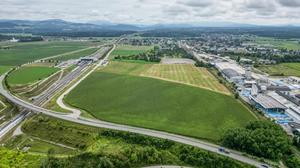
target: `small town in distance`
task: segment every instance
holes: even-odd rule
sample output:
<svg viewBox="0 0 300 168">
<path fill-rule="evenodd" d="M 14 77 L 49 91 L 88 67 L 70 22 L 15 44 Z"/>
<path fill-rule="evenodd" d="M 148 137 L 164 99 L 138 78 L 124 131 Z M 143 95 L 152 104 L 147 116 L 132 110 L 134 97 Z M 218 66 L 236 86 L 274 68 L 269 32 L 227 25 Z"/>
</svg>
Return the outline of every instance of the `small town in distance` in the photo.
<svg viewBox="0 0 300 168">
<path fill-rule="evenodd" d="M 125 0 L 116 2 L 104 0 L 97 2 L 90 0 L 75 3 L 68 0 L 45 2 L 25 2 L 18 0 L 0 2 L 0 61 L 0 167 L 31 168 L 212 168 L 300 168 L 300 5 L 297 1 L 271 0 L 267 1 L 247 0 L 226 0 L 198 1 L 194 0 L 138 1 Z"/>
</svg>

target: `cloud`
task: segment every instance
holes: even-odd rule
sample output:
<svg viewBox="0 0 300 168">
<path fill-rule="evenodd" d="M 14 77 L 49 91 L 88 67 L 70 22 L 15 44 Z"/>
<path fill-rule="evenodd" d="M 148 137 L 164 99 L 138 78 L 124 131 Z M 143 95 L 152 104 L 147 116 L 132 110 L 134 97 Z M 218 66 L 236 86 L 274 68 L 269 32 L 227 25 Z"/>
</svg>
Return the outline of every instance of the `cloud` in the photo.
<svg viewBox="0 0 300 168">
<path fill-rule="evenodd" d="M 277 0 L 279 4 L 280 4 L 286 7 L 300 7 L 300 1 L 298 0 Z"/>
<path fill-rule="evenodd" d="M 83 22 L 94 20 L 104 20 L 113 22 L 146 24 L 151 23 L 193 23 L 199 21 L 228 21 L 259 24 L 279 24 L 288 23 L 286 24 L 300 23 L 300 0 L 163 0 L 88 0 L 83 1 L 65 0 L 6 0 L 0 0 L 0 19 L 30 19 L 37 20 L 57 18 L 70 21 Z"/>
<path fill-rule="evenodd" d="M 209 6 L 213 4 L 213 0 L 178 0 L 178 3 L 186 5 L 192 7 L 205 7 Z"/>
<path fill-rule="evenodd" d="M 176 5 L 178 6 L 170 6 L 165 9 L 164 10 L 165 13 L 172 16 L 181 15 L 188 14 L 189 12 L 189 10 L 182 6 Z"/>
<path fill-rule="evenodd" d="M 257 15 L 261 15 L 265 16 L 272 15 L 276 12 L 277 8 L 277 7 L 274 1 L 272 0 L 246 0 L 246 2 L 244 8 L 245 11 L 255 12 Z"/>
</svg>

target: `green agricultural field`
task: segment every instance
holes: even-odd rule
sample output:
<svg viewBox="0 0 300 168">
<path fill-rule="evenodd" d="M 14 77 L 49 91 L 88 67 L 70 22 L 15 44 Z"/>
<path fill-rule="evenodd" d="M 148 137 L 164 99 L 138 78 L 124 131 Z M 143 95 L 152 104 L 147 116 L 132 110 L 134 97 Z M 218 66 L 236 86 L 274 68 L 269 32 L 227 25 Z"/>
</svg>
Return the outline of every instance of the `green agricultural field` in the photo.
<svg viewBox="0 0 300 168">
<path fill-rule="evenodd" d="M 0 66 L 0 75 L 8 71 L 13 67 L 10 66 Z"/>
<path fill-rule="evenodd" d="M 230 93 L 227 88 L 223 85 L 219 83 L 219 82 L 207 69 L 203 68 L 199 68 L 189 64 L 154 64 L 146 72 L 141 74 L 143 76 L 151 77 L 165 80 L 175 82 L 181 83 L 189 85 L 207 89 L 226 94 L 230 95 Z"/>
<path fill-rule="evenodd" d="M 89 47 L 93 44 L 89 42 L 36 42 L 32 43 L 18 43 L 8 46 L 11 48 L 7 49 L 0 49 L 0 65 L 19 65 L 32 61 L 39 59 L 64 53 Z"/>
<path fill-rule="evenodd" d="M 97 48 L 91 48 L 78 52 L 74 52 L 76 53 L 69 54 L 54 58 L 53 60 L 57 60 L 62 61 L 73 59 L 77 59 L 81 57 L 88 56 L 94 53 L 99 49 Z"/>
<path fill-rule="evenodd" d="M 99 72 L 104 72 L 120 74 L 129 75 L 135 75 L 139 76 L 147 71 L 151 68 L 153 64 L 147 64 L 143 62 L 144 63 L 129 62 L 115 61 L 111 61 L 109 65 L 103 69 L 103 68 L 98 69 L 101 71 Z"/>
<path fill-rule="evenodd" d="M 271 75 L 272 76 L 296 76 L 300 77 L 300 63 L 280 63 L 282 64 L 270 65 L 262 65 L 257 68 Z"/>
<path fill-rule="evenodd" d="M 47 67 L 29 66 L 25 66 L 23 67 L 22 67 L 17 70 L 16 70 L 9 75 L 7 79 L 9 85 L 13 86 L 14 85 L 21 85 L 33 83 L 43 79 L 51 75 L 59 70 L 59 68 Z"/>
<path fill-rule="evenodd" d="M 153 49 L 153 46 L 140 46 L 124 45 L 120 45 L 112 52 L 112 56 L 118 56 L 116 55 L 125 56 L 136 55 L 142 53 L 147 52 L 145 51 Z"/>
<path fill-rule="evenodd" d="M 236 101 L 233 97 L 217 93 L 204 89 L 147 77 L 142 77 L 137 75 L 151 67 L 151 65 L 145 64 L 133 64 L 123 63 L 123 66 L 110 66 L 94 73 L 85 80 L 64 99 L 70 105 L 86 110 L 96 117 L 100 119 L 118 123 L 126 124 L 171 132 L 216 141 L 218 140 L 223 132 L 229 128 L 242 126 L 250 120 L 255 120 L 255 117 L 242 105 Z"/>
<path fill-rule="evenodd" d="M 292 50 L 300 50 L 300 45 L 299 41 L 295 40 L 291 40 L 279 39 L 271 38 L 259 37 L 254 39 L 255 43 L 260 44 L 267 45 L 271 45 L 277 48 Z"/>
</svg>

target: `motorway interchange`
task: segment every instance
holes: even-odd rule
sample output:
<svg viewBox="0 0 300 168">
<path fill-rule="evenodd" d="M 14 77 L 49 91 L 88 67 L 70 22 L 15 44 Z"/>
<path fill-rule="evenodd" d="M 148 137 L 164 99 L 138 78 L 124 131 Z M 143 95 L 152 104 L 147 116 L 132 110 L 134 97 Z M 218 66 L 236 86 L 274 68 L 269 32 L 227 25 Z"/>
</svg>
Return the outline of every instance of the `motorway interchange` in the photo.
<svg viewBox="0 0 300 168">
<path fill-rule="evenodd" d="M 2 75 L 0 78 L 1 85 L 0 86 L 0 93 L 13 103 L 23 108 L 22 112 L 17 116 L 0 129 L 0 138 L 4 137 L 6 134 L 12 130 L 33 112 L 36 113 L 42 113 L 46 115 L 65 120 L 85 125 L 98 127 L 131 132 L 151 136 L 160 138 L 167 139 L 181 143 L 191 145 L 200 148 L 223 155 L 240 161 L 246 163 L 253 165 L 257 167 L 265 167 L 266 165 L 254 159 L 245 156 L 241 153 L 233 150 L 230 151 L 214 144 L 213 144 L 196 139 L 179 135 L 164 132 L 118 124 L 111 123 L 98 120 L 90 119 L 83 118 L 77 115 L 68 114 L 64 114 L 43 108 L 41 106 L 51 99 L 55 94 L 67 87 L 67 85 L 71 83 L 76 80 L 78 81 L 72 86 L 75 86 L 79 83 L 99 67 L 107 64 L 109 55 L 114 50 L 115 46 L 114 44 L 113 47 L 102 47 L 97 54 L 93 55 L 97 60 L 95 63 L 88 61 L 84 61 L 78 64 L 76 68 L 70 73 L 55 83 L 47 89 L 38 97 L 31 103 L 21 99 L 15 96 L 8 91 L 5 86 L 3 86 L 6 74 Z"/>
</svg>

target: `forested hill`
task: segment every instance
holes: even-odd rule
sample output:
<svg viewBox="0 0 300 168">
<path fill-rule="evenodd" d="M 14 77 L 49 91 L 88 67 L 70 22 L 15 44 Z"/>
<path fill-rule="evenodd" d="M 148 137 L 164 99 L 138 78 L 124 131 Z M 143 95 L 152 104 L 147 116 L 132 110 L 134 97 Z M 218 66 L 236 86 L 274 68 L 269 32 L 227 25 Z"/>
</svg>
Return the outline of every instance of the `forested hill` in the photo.
<svg viewBox="0 0 300 168">
<path fill-rule="evenodd" d="M 235 24 L 237 25 L 223 25 L 223 27 L 211 25 L 203 25 L 175 24 L 147 25 L 121 24 L 117 23 L 111 24 L 81 23 L 77 23 L 56 19 L 49 20 L 38 21 L 18 20 L 0 20 L 0 33 L 28 33 L 36 35 L 57 36 L 88 37 L 94 36 L 94 37 L 98 36 L 107 37 L 117 36 L 139 32 L 143 37 L 198 37 L 206 33 L 215 33 L 238 34 L 250 34 L 267 37 L 284 38 L 300 38 L 300 27 L 294 26 L 267 26 L 245 25 Z"/>
</svg>

